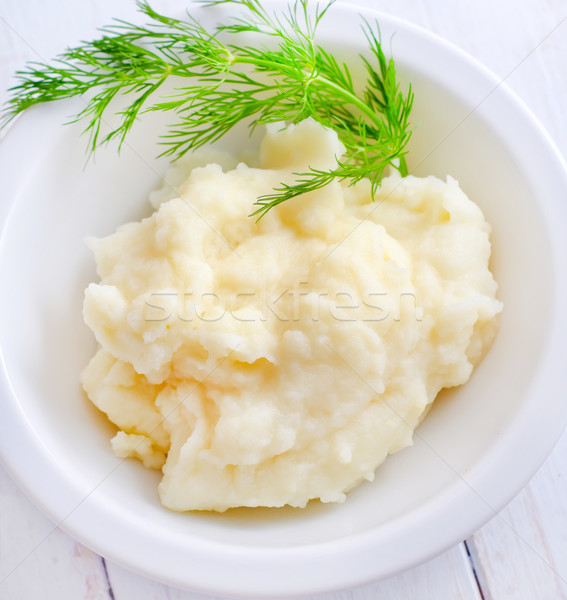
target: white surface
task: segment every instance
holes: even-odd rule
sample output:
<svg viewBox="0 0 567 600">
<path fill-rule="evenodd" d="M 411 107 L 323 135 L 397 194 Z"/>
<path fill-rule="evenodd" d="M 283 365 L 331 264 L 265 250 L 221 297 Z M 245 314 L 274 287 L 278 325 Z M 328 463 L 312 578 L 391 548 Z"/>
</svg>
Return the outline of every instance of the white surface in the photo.
<svg viewBox="0 0 567 600">
<path fill-rule="evenodd" d="M 502 77 L 512 73 L 508 79 L 552 131 L 564 153 L 567 147 L 566 123 L 560 111 L 566 97 L 567 78 L 559 60 L 567 50 L 564 19 L 567 8 L 562 2 L 549 3 L 544 11 L 539 1 L 501 2 L 497 6 L 481 1 L 461 14 L 453 7 L 426 0 L 404 3 L 403 9 L 395 2 L 375 2 L 372 6 L 387 10 L 439 32 L 479 57 Z M 485 598 L 564 597 L 567 573 L 565 501 L 566 488 L 561 476 L 564 472 L 565 442 L 554 453 L 529 487 L 496 519 L 468 540 L 477 564 Z M 51 528 L 44 518 L 24 500 L 9 480 L 3 478 L 0 499 L 0 576 L 5 580 L 0 590 L 7 598 L 44 597 L 74 598 L 79 597 L 110 598 L 105 570 L 100 559 L 57 530 L 49 536 Z M 1 65 L 8 73 L 28 58 L 34 58 L 31 47 L 43 57 L 51 55 L 67 43 L 92 35 L 93 25 L 107 22 L 109 15 L 127 16 L 131 10 L 129 2 L 114 6 L 108 1 L 87 2 L 79 15 L 70 3 L 52 2 L 47 13 L 42 7 L 8 1 L 0 9 L 0 49 Z M 419 598 L 478 598 L 469 563 L 462 548 L 457 549 L 409 573 L 349 593 L 356 600 L 371 597 L 408 598 L 410 593 Z M 107 569 L 115 598 L 194 598 L 198 596 L 166 589 L 107 563 Z M 174 2 L 160 2 L 157 6 L 170 10 L 179 4 Z M 329 596 L 337 600 L 346 597 L 346 593 Z M 35 572 L 42 574 L 36 580 L 31 575 Z M 490 13 L 491 19 L 481 17 Z"/>
</svg>

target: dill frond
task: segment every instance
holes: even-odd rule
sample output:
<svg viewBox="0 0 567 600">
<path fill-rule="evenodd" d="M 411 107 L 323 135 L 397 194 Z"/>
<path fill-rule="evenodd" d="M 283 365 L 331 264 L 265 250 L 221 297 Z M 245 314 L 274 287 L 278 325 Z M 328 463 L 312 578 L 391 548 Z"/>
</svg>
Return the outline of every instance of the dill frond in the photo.
<svg viewBox="0 0 567 600">
<path fill-rule="evenodd" d="M 391 166 L 406 176 L 406 148 L 412 132 L 409 119 L 413 101 L 411 86 L 405 94 L 400 90 L 393 58 L 387 59 L 382 49 L 378 25 L 363 21 L 362 28 L 369 47 L 369 54 L 359 57 L 367 76 L 361 92 L 356 90 L 349 66 L 340 62 L 316 41 L 317 28 L 335 1 L 310 9 L 308 0 L 296 0 L 283 11 L 271 13 L 262 7 L 260 0 L 202 0 L 203 6 L 237 5 L 242 13 L 209 32 L 189 14 L 182 20 L 159 14 L 144 0 L 138 0 L 138 8 L 150 22 L 142 26 L 119 20 L 102 29 L 100 39 L 67 50 L 51 63 L 31 63 L 16 75 L 18 82 L 10 91 L 12 95 L 2 111 L 3 125 L 33 105 L 85 94 L 87 104 L 74 120 L 86 122 L 90 151 L 115 138 L 121 145 L 141 113 L 151 111 L 169 111 L 177 115 L 177 122 L 162 135 L 163 154 L 178 158 L 187 152 L 219 139 L 242 120 L 247 120 L 251 128 L 271 122 L 295 122 L 311 117 L 336 131 L 347 151 L 331 171 L 312 169 L 298 175 L 292 184 L 282 184 L 269 195 L 258 198 L 253 215 L 260 218 L 273 207 L 298 195 L 321 188 L 334 179 L 345 180 L 352 184 L 369 177 L 375 192 L 387 167 Z M 127 105 L 118 112 L 118 124 L 106 134 L 102 134 L 102 125 L 115 97 Z M 160 95 L 160 88 L 172 76 L 188 82 L 177 86 L 174 95 Z M 259 41 L 253 45 L 237 42 L 252 33 Z"/>
</svg>

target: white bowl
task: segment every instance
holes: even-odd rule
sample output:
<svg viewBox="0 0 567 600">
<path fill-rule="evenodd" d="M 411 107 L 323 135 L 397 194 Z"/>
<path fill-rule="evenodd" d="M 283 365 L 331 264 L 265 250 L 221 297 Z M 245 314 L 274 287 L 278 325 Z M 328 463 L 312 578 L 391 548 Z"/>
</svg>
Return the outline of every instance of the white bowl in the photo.
<svg viewBox="0 0 567 600">
<path fill-rule="evenodd" d="M 428 559 L 457 543 L 493 516 L 522 487 L 548 454 L 566 424 L 567 410 L 564 393 L 567 272 L 560 262 L 567 257 L 567 177 L 564 165 L 549 138 L 519 100 L 492 74 L 454 47 L 420 29 L 393 18 L 365 10 L 366 17 L 379 19 L 383 41 L 395 34 L 391 47 L 404 81 L 412 81 L 416 98 L 413 120 L 416 128 L 409 157 L 410 169 L 417 174 L 453 175 L 484 211 L 493 228 L 493 268 L 505 307 L 496 344 L 465 387 L 443 395 L 416 433 L 414 446 L 390 458 L 377 474 L 376 480 L 353 491 L 343 505 L 312 504 L 303 510 L 237 510 L 224 514 L 177 514 L 162 508 L 155 493 L 159 476 L 133 461 L 119 461 L 109 450 L 112 429 L 83 396 L 77 378 L 96 346 L 81 317 L 83 289 L 96 277 L 93 260 L 83 241 L 84 235 L 105 235 L 122 223 L 149 213 L 145 199 L 165 169 L 165 162 L 156 160 L 155 120 L 142 121 L 118 159 L 114 147 L 97 152 L 96 160 L 86 164 L 85 139 L 78 136 L 78 127 L 60 125 L 82 104 L 67 103 L 41 107 L 21 117 L 0 147 L 0 168 L 5 197 L 12 200 L 3 230 L 0 249 L 2 393 L 0 457 L 17 482 L 56 523 L 97 552 L 146 576 L 200 592 L 262 598 L 336 590 L 387 576 Z M 357 8 L 336 4 L 321 25 L 321 39 L 348 55 L 364 49 Z"/>
</svg>

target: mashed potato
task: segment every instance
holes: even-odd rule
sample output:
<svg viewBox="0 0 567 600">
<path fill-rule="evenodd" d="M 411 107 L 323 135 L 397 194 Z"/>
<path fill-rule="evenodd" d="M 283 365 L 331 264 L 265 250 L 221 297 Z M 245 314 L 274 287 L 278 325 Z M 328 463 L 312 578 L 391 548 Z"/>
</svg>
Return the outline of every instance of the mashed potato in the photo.
<svg viewBox="0 0 567 600">
<path fill-rule="evenodd" d="M 222 510 L 238 506 L 304 506 L 311 499 L 340 503 L 349 489 L 374 477 L 375 468 L 390 454 L 410 445 L 414 430 L 442 388 L 463 384 L 492 342 L 501 305 L 495 298 L 496 286 L 488 267 L 490 253 L 489 228 L 479 208 L 466 197 L 454 180 L 393 176 L 386 178 L 373 202 L 367 180 L 350 188 L 338 182 L 272 209 L 259 223 L 248 217 L 255 199 L 308 166 L 331 168 L 342 150 L 336 135 L 310 120 L 286 129 L 270 128 L 262 143 L 258 169 L 241 164 L 224 172 L 216 163 L 194 169 L 175 194 L 169 184 L 156 197 L 161 203 L 150 218 L 123 226 L 107 238 L 90 240 L 101 281 L 86 288 L 83 315 L 101 347 L 81 376 L 88 397 L 119 429 L 111 444 L 118 457 L 138 457 L 147 467 L 164 469 L 158 493 L 164 505 L 175 510 Z M 178 166 L 172 180 L 181 179 Z"/>
</svg>

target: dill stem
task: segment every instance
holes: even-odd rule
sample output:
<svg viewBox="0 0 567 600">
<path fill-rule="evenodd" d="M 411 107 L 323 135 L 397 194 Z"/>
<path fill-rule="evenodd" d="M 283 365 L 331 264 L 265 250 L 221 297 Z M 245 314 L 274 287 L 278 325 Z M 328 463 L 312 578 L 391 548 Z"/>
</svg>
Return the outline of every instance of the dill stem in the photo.
<svg viewBox="0 0 567 600">
<path fill-rule="evenodd" d="M 349 103 L 356 107 L 374 123 L 379 126 L 381 122 L 380 118 L 369 106 L 353 93 L 324 76 L 319 73 L 315 73 L 314 69 L 308 70 L 302 68 L 306 90 L 313 82 L 317 81 L 323 84 L 328 88 L 330 88 L 340 96 L 349 101 Z M 282 70 L 281 64 L 276 64 L 271 61 L 252 58 L 234 56 L 232 63 L 248 64 L 256 67 L 259 65 L 272 70 Z"/>
</svg>

